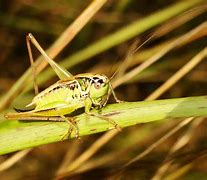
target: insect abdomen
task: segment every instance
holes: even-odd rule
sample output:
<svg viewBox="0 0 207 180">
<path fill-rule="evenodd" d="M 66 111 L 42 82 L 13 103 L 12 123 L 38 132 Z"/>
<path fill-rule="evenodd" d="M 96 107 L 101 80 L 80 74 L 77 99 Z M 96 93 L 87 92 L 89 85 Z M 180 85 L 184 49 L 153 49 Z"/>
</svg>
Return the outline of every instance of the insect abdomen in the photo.
<svg viewBox="0 0 207 180">
<path fill-rule="evenodd" d="M 53 89 L 42 96 L 37 98 L 35 103 L 36 105 L 36 106 L 35 110 L 39 110 L 43 109 L 54 108 L 62 106 L 66 104 L 71 105 L 77 103 L 81 103 L 81 98 L 80 100 L 81 95 L 78 89 L 76 88 L 72 90 L 68 87 L 67 86 L 64 86 Z"/>
</svg>

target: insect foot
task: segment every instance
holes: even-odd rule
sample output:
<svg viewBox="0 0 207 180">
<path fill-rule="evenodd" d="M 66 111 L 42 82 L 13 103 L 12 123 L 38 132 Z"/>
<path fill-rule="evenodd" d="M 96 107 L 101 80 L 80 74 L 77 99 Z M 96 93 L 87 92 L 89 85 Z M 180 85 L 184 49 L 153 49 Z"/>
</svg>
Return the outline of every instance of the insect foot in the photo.
<svg viewBox="0 0 207 180">
<path fill-rule="evenodd" d="M 69 117 L 70 118 L 64 117 L 64 119 L 63 117 L 64 121 L 68 123 L 69 125 L 68 131 L 65 133 L 61 139 L 63 141 L 66 137 L 67 139 L 71 137 L 70 136 L 74 130 L 75 134 L 75 138 L 79 139 L 79 131 L 75 121 L 75 118 Z"/>
<path fill-rule="evenodd" d="M 119 100 L 117 98 L 116 102 L 119 103 L 125 103 L 127 101 Z"/>
<path fill-rule="evenodd" d="M 106 116 L 95 113 L 87 112 L 89 113 L 85 113 L 90 116 L 94 116 L 106 121 L 113 125 L 113 127 L 119 131 L 121 131 L 122 130 L 120 126 L 114 121 L 110 118 L 106 117 Z"/>
</svg>

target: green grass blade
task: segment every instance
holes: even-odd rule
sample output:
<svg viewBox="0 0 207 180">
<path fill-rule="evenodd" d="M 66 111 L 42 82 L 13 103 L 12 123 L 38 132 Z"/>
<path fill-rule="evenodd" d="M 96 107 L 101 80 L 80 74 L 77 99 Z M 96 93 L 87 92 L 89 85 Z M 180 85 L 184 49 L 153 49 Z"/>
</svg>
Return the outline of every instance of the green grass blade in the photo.
<svg viewBox="0 0 207 180">
<path fill-rule="evenodd" d="M 128 126 L 132 126 L 141 123 L 146 123 L 154 121 L 164 120 L 168 120 L 173 118 L 202 117 L 207 117 L 207 96 L 200 96 L 198 97 L 192 97 L 172 99 L 161 100 L 151 101 L 131 102 L 127 102 L 118 104 L 111 104 L 101 109 L 101 114 L 105 115 L 113 120 L 123 128 Z M 8 120 L 0 123 L 0 154 L 5 154 L 11 152 L 54 142 L 60 141 L 63 136 L 68 130 L 68 124 L 64 122 L 28 122 L 10 121 Z M 79 130 L 80 136 L 83 136 L 95 133 L 106 131 L 114 127 L 106 121 L 92 116 L 87 116 L 86 114 L 82 114 L 78 115 L 76 119 Z M 74 137 L 74 133 L 72 133 L 71 137 Z"/>
</svg>

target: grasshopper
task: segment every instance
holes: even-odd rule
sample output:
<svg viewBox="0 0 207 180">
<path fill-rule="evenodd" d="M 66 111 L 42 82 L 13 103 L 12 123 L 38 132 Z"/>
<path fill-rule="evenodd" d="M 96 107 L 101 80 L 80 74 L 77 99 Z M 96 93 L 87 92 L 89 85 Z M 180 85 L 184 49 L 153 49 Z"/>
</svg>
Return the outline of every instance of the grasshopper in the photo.
<svg viewBox="0 0 207 180">
<path fill-rule="evenodd" d="M 88 73 L 78 74 L 74 76 L 70 73 L 64 68 L 59 65 L 49 57 L 31 33 L 26 36 L 27 47 L 30 61 L 31 65 L 34 82 L 34 87 L 36 96 L 33 99 L 26 107 L 32 109 L 28 110 L 22 110 L 14 109 L 18 112 L 5 114 L 6 119 L 33 120 L 64 121 L 68 122 L 70 127 L 67 134 L 71 134 L 74 129 L 75 133 L 75 137 L 79 137 L 79 133 L 78 128 L 75 122 L 73 117 L 68 117 L 71 113 L 80 108 L 84 108 L 86 114 L 99 117 L 100 118 L 106 120 L 110 123 L 116 128 L 119 129 L 119 126 L 113 121 L 111 119 L 99 114 L 91 113 L 91 109 L 94 108 L 100 109 L 105 106 L 108 100 L 111 93 L 112 93 L 116 101 L 116 102 L 120 102 L 117 98 L 110 82 L 111 79 L 106 77 L 105 75 Z M 44 58 L 51 66 L 59 78 L 60 80 L 55 83 L 39 93 L 38 90 L 38 86 L 36 85 L 35 76 L 34 62 L 31 49 L 30 42 L 38 49 Z"/>
</svg>

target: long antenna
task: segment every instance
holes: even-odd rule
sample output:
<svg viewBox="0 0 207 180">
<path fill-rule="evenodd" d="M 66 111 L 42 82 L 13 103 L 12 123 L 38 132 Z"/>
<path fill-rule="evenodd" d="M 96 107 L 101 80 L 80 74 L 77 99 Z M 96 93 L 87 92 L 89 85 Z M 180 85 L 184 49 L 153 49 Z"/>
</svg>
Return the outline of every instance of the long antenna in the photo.
<svg viewBox="0 0 207 180">
<path fill-rule="evenodd" d="M 132 56 L 142 47 L 156 35 L 153 34 L 150 36 L 141 44 L 129 53 L 127 55 L 125 59 L 124 58 L 124 62 L 122 62 L 122 63 L 119 67 L 112 75 L 109 79 L 110 82 L 120 70 L 122 67 L 122 66 L 127 59 Z"/>
<path fill-rule="evenodd" d="M 132 51 L 130 52 L 132 53 L 128 53 L 128 54 L 124 60 L 124 61 L 119 67 L 113 74 L 109 79 L 108 81 L 110 86 L 110 90 L 116 102 L 123 102 L 119 100 L 116 95 L 111 83 L 112 80 L 115 76 L 120 70 L 121 67 L 126 60 L 127 62 L 127 59 L 131 56 L 135 54 L 135 52 L 136 52 L 144 45 L 150 40 L 154 37 L 154 34 L 153 34 L 148 38 L 141 44 Z"/>
</svg>

